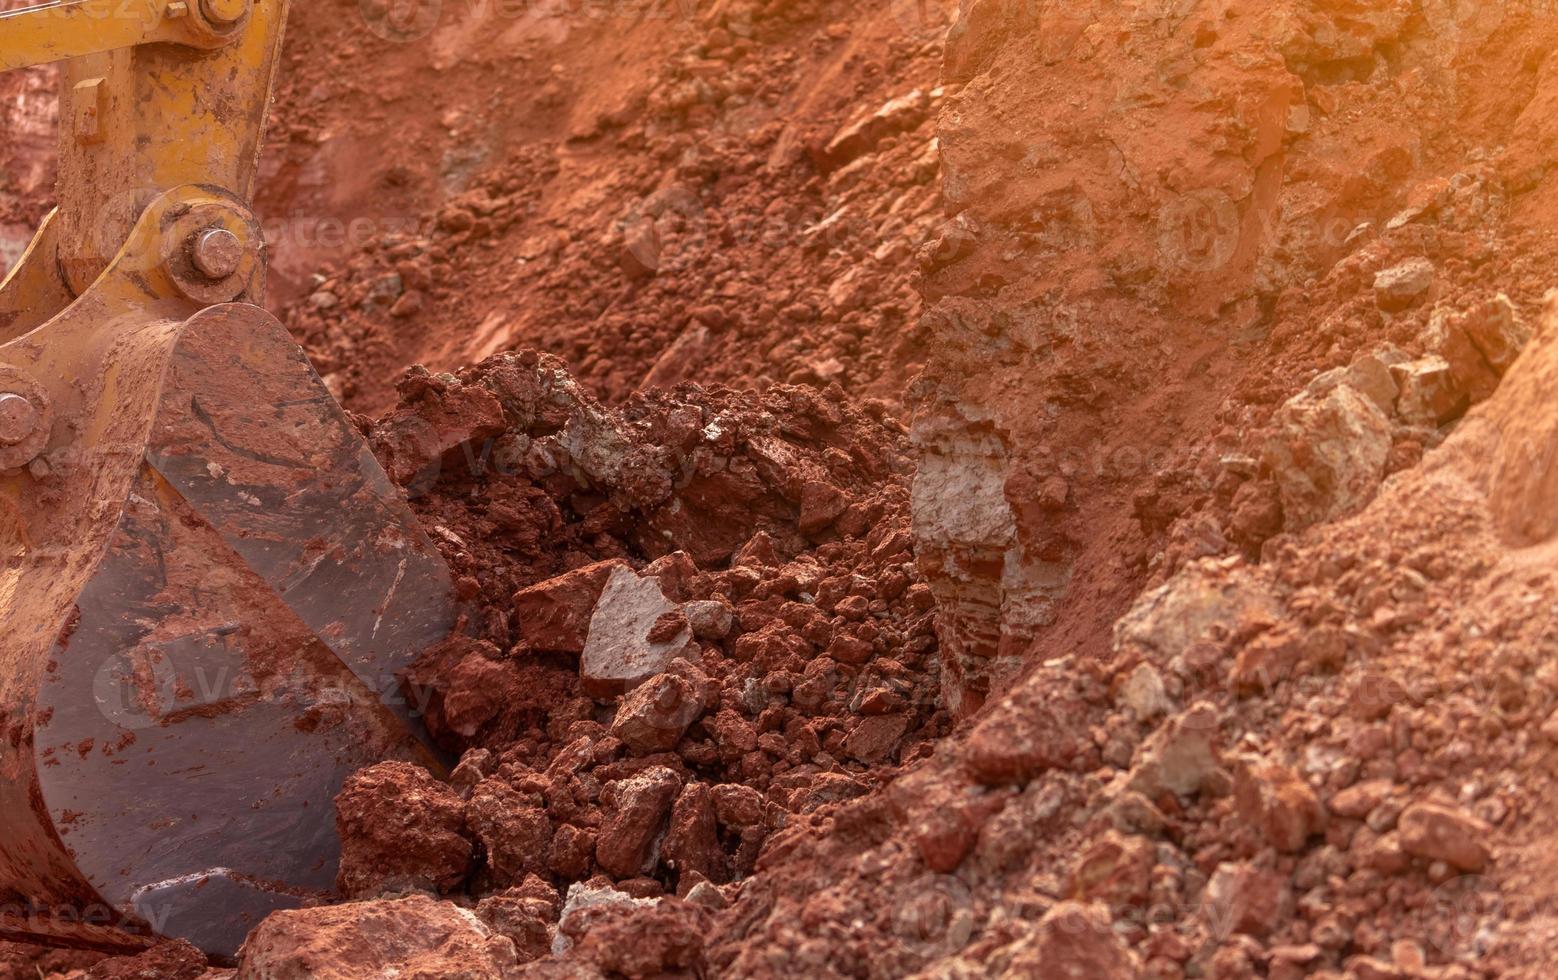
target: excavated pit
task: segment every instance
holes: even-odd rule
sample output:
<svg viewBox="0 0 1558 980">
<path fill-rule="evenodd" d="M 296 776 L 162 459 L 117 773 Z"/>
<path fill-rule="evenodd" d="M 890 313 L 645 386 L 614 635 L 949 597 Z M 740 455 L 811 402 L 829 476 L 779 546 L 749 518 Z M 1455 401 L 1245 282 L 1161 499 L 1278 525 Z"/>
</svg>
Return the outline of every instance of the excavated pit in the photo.
<svg viewBox="0 0 1558 980">
<path fill-rule="evenodd" d="M 1551 976 L 1558 656 L 1552 619 L 1554 286 L 1555 19 L 1538 3 L 1355 0 L 1169 3 L 793 3 L 445 10 L 441 20 L 388 30 L 381 5 L 331 1 L 295 10 L 258 201 L 272 246 L 272 305 L 310 355 L 449 562 L 464 606 L 459 635 L 425 654 L 407 679 L 434 737 L 461 762 L 445 782 L 406 762 L 361 770 L 337 799 L 343 903 L 274 915 L 250 935 L 236 977 L 961 976 L 1460 978 Z M 50 127 L 46 73 L 0 77 L 0 262 L 48 206 Z M 168 944 L 133 959 L 2 946 L 0 977 L 216 977 L 191 949 Z"/>
</svg>

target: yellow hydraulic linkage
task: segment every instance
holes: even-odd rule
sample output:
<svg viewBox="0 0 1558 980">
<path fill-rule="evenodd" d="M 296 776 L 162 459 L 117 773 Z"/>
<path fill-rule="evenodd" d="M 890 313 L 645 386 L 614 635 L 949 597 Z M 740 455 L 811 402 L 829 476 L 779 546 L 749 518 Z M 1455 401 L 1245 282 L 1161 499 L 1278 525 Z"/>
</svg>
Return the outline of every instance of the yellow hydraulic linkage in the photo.
<svg viewBox="0 0 1558 980">
<path fill-rule="evenodd" d="M 57 0 L 0 14 L 5 24 L 0 54 L 0 70 L 9 70 L 159 42 L 201 47 L 221 47 L 249 12 L 246 0 L 111 0 Z"/>
<path fill-rule="evenodd" d="M 80 0 L 0 12 L 0 70 L 62 61 L 59 205 L 0 288 L 0 937 L 109 949 L 135 949 L 163 936 L 186 938 L 216 958 L 231 958 L 249 929 L 272 910 L 330 898 L 337 860 L 332 800 L 349 771 L 387 756 L 440 764 L 399 677 L 410 662 L 449 633 L 454 615 L 448 571 L 407 506 L 281 325 L 261 308 L 266 249 L 249 203 L 287 5 L 285 0 Z"/>
</svg>

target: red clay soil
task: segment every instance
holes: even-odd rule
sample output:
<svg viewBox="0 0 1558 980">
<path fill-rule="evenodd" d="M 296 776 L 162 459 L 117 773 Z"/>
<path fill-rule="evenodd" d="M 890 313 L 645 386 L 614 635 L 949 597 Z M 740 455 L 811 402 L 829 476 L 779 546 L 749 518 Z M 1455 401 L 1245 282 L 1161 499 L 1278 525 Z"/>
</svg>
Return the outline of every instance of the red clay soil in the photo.
<svg viewBox="0 0 1558 980">
<path fill-rule="evenodd" d="M 733 0 L 704 9 L 450 10 L 433 30 L 387 41 L 379 5 L 326 2 L 296 10 L 260 206 L 272 223 L 274 304 L 348 408 L 454 569 L 466 617 L 407 677 L 435 736 L 459 763 L 447 776 L 392 762 L 357 773 L 338 798 L 343 904 L 274 915 L 250 935 L 237 977 L 949 976 L 1462 978 L 1552 976 L 1558 683 L 1552 622 L 1558 306 L 1543 298 L 1553 282 L 1555 23 L 1539 6 L 1355 0 L 1063 5 L 982 0 L 965 5 L 944 43 L 940 10 L 895 2 L 856 9 Z M 39 155 L 0 147 L 0 221 L 37 218 Z M 199 976 L 183 948 L 93 963 L 87 976 Z M 0 977 L 63 974 L 97 959 L 11 947 Z M 34 99 L 0 103 L 7 124 L 44 118 Z"/>
<path fill-rule="evenodd" d="M 496 5 L 484 16 L 452 11 L 430 37 L 398 44 L 378 39 L 336 2 L 296 11 L 260 209 L 277 227 L 276 300 L 328 379 L 350 405 L 375 413 L 389 407 L 394 376 L 411 362 L 446 371 L 523 343 L 564 357 L 583 382 L 612 402 L 647 383 L 664 386 L 686 379 L 756 387 L 772 382 L 840 384 L 858 397 L 896 398 L 921 361 L 912 255 L 939 217 L 932 129 L 943 96 L 935 92 L 940 46 L 929 8 L 903 25 L 887 9 L 835 11 L 814 3 L 742 3 L 695 9 L 667 4 L 546 9 Z M 310 248 L 343 237 L 366 248 Z"/>
</svg>

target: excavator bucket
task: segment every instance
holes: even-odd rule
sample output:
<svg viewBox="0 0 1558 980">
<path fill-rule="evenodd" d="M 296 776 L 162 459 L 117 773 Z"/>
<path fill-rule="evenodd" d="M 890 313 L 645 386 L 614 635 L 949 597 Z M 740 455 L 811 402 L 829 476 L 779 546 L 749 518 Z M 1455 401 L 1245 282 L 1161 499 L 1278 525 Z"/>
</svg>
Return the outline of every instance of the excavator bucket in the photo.
<svg viewBox="0 0 1558 980">
<path fill-rule="evenodd" d="M 128 125 L 137 157 L 127 187 L 114 187 L 98 130 L 65 133 L 60 203 L 0 292 L 0 937 L 113 950 L 137 949 L 165 936 L 187 939 L 218 960 L 232 958 L 248 931 L 271 911 L 332 898 L 338 853 L 332 801 L 349 772 L 387 757 L 444 765 L 421 728 L 416 693 L 402 686 L 403 670 L 451 631 L 455 608 L 448 571 L 407 505 L 282 325 L 261 308 L 265 246 L 245 200 L 285 4 L 268 0 L 234 4 L 214 4 L 231 44 L 205 46 L 159 32 L 149 47 L 81 57 L 65 66 L 65 120 L 81 119 L 84 99 L 103 109 L 92 125 Z M 186 99 L 202 139 L 238 135 L 191 153 L 174 147 L 147 163 L 148 141 L 132 139 L 148 91 Z M 0 68 L 24 61 L 14 46 L 48 35 L 5 13 L 0 16 Z M 213 78 L 244 86 L 234 97 L 173 86 Z M 168 183 L 215 161 L 229 161 L 211 180 Z M 204 4 L 164 4 L 182 21 Z M 70 190 L 90 172 L 102 177 L 73 197 Z M 145 43 L 131 33 L 102 44 Z"/>
</svg>

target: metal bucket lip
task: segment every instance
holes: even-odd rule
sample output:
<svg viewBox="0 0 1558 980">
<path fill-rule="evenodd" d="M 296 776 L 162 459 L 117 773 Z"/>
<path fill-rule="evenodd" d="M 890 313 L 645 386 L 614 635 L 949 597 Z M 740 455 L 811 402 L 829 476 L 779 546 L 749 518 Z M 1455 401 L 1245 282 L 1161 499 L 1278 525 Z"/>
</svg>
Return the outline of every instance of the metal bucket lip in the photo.
<svg viewBox="0 0 1558 980">
<path fill-rule="evenodd" d="M 35 908 L 7 918 L 0 902 L 0 934 L 119 949 L 141 948 L 153 934 L 187 937 L 216 958 L 229 957 L 262 914 L 330 897 L 340 845 L 335 836 L 332 799 L 349 772 L 383 758 L 409 758 L 439 770 L 445 763 L 405 706 L 388 705 L 401 669 L 455 626 L 453 586 L 440 556 L 403 499 L 280 323 L 262 309 L 237 302 L 199 309 L 159 277 L 112 269 L 88 294 L 50 321 L 0 348 L 0 359 L 44 366 L 61 415 L 55 446 L 70 443 L 106 458 L 76 460 L 84 479 L 62 484 L 63 494 L 23 499 L 27 517 L 50 527 L 56 552 L 9 568 L 12 589 L 0 588 L 0 614 L 23 626 L 9 653 L 0 645 L 0 700 L 17 735 L 0 741 L 0 809 L 9 810 L 6 850 L 0 850 L 0 889 L 34 896 Z M 262 696 L 178 705 L 172 692 L 183 680 L 175 658 L 229 658 L 241 667 L 257 656 L 302 670 L 300 679 L 280 675 Z M 135 760 L 197 746 L 228 787 L 206 797 L 206 823 L 227 819 L 227 829 L 161 839 L 146 819 L 179 820 L 201 805 L 199 773 L 136 772 Z M 202 188 L 182 189 L 143 214 L 141 232 L 151 236 L 193 200 L 213 200 Z M 150 692 L 163 683 L 171 695 L 152 710 L 115 695 L 133 669 L 149 669 Z M 321 441 L 304 452 L 254 453 L 255 442 L 315 433 Z M 171 666 L 159 680 L 155 667 L 114 660 L 160 642 Z M 88 830 L 94 811 L 141 816 Z M 90 929 L 69 929 L 69 918 L 103 919 Z M 331 678 L 335 686 L 324 696 L 309 684 Z"/>
</svg>

